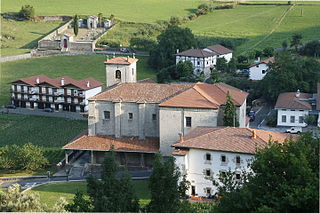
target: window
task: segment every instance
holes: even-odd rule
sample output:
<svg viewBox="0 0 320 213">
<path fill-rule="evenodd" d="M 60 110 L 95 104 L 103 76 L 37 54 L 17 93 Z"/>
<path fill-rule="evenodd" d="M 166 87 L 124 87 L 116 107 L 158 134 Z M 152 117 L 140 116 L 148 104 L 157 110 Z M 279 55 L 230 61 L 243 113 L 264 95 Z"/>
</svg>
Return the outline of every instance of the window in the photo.
<svg viewBox="0 0 320 213">
<path fill-rule="evenodd" d="M 110 118 L 110 111 L 104 111 L 104 119 L 105 119 L 109 120 Z"/>
<path fill-rule="evenodd" d="M 156 120 L 157 118 L 156 114 L 152 114 L 152 120 Z"/>
<path fill-rule="evenodd" d="M 225 155 L 221 155 L 221 162 L 225 163 L 226 161 L 226 156 Z"/>
<path fill-rule="evenodd" d="M 285 124 L 286 120 L 286 115 L 282 115 L 282 122 L 284 122 Z"/>
<path fill-rule="evenodd" d="M 236 180 L 240 180 L 241 176 L 240 173 L 237 173 L 236 176 Z"/>
<path fill-rule="evenodd" d="M 299 116 L 299 123 L 303 123 L 304 121 L 304 117 L 303 116 Z"/>
<path fill-rule="evenodd" d="M 121 79 L 121 71 L 120 70 L 116 70 L 116 74 L 115 78 L 117 79 Z"/>
<path fill-rule="evenodd" d="M 293 109 L 289 110 L 292 111 L 296 111 Z"/>
<path fill-rule="evenodd" d="M 210 169 L 206 169 L 206 176 L 211 176 L 211 170 Z"/>
<path fill-rule="evenodd" d="M 294 123 L 295 121 L 295 116 L 290 116 L 290 123 Z"/>
<path fill-rule="evenodd" d="M 266 72 L 266 70 L 262 70 L 262 74 L 265 74 Z"/>
<path fill-rule="evenodd" d="M 259 65 L 256 65 L 257 68 L 259 68 Z"/>
<path fill-rule="evenodd" d="M 132 68 L 132 75 L 134 75 L 134 68 Z"/>
<path fill-rule="evenodd" d="M 133 118 L 133 113 L 128 113 L 129 120 L 132 120 Z"/>
<path fill-rule="evenodd" d="M 206 159 L 207 161 L 211 161 L 211 154 L 207 153 L 206 155 Z"/>
<path fill-rule="evenodd" d="M 286 109 L 282 109 L 282 111 L 288 111 Z"/>
<path fill-rule="evenodd" d="M 241 159 L 240 156 L 236 156 L 236 164 L 240 164 L 241 163 Z"/>
<path fill-rule="evenodd" d="M 197 61 L 197 65 L 200 65 L 200 61 Z"/>
<path fill-rule="evenodd" d="M 186 127 L 191 127 L 192 124 L 191 117 L 186 117 Z"/>
<path fill-rule="evenodd" d="M 206 193 L 209 195 L 211 195 L 211 188 L 206 188 Z"/>
<path fill-rule="evenodd" d="M 206 64 L 208 65 L 209 61 L 208 63 L 208 60 Z"/>
</svg>

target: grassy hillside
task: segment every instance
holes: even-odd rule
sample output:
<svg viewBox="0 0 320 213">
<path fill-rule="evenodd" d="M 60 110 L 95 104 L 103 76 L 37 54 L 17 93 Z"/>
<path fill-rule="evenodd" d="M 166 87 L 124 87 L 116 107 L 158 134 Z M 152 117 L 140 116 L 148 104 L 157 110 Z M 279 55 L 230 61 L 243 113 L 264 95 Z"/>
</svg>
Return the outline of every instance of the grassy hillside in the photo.
<svg viewBox="0 0 320 213">
<path fill-rule="evenodd" d="M 183 16 L 188 14 L 202 2 L 205 0 L 134 0 L 136 1 L 128 0 L 115 1 L 111 0 L 67 0 L 69 1 L 61 0 L 49 0 L 45 1 L 33 0 L 3 0 L 1 4 L 2 8 L 1 7 L 2 12 L 18 12 L 22 5 L 29 4 L 35 8 L 36 15 L 73 15 L 77 14 L 88 15 L 95 15 L 101 12 L 106 16 L 110 16 L 111 13 L 117 18 L 124 20 L 136 22 L 147 23 L 155 22 L 159 20 L 168 20 L 172 15 Z"/>
<path fill-rule="evenodd" d="M 55 203 L 60 197 L 65 197 L 69 203 L 72 200 L 74 196 L 77 191 L 78 190 L 83 192 L 86 193 L 86 182 L 70 182 L 68 183 L 53 183 L 40 186 L 33 189 L 29 192 L 36 192 L 40 194 L 40 198 L 42 203 L 47 204 L 48 208 L 52 208 Z M 150 200 L 150 192 L 148 186 L 148 181 L 146 180 L 134 180 L 133 182 L 134 188 L 137 194 L 137 196 L 140 200 L 140 204 L 144 205 L 148 203 Z"/>
<path fill-rule="evenodd" d="M 241 38 L 244 42 L 237 48 L 237 53 L 241 53 L 251 48 L 262 49 L 269 46 L 280 47 L 283 40 L 290 40 L 293 33 L 301 33 L 303 36 L 303 41 L 319 39 L 320 31 L 320 4 L 315 5 L 298 5 L 289 10 L 290 6 L 286 5 L 277 6 L 275 5 L 238 5 L 235 9 L 225 10 L 217 10 L 207 15 L 199 17 L 195 20 L 184 25 L 183 26 L 191 28 L 194 34 L 207 39 L 222 38 L 237 39 Z M 301 9 L 303 10 L 303 16 L 300 17 Z"/>
<path fill-rule="evenodd" d="M 8 20 L 1 18 L 1 57 L 6 56 L 12 55 L 23 54 L 28 52 L 32 49 L 37 46 L 37 41 L 39 40 L 50 32 L 59 27 L 63 22 L 59 21 L 41 22 L 22 21 L 18 21 Z"/>
<path fill-rule="evenodd" d="M 11 82 L 18 79 L 40 74 L 44 74 L 50 77 L 68 76 L 78 80 L 89 77 L 94 78 L 102 82 L 106 82 L 105 75 L 105 68 L 103 63 L 106 59 L 106 55 L 78 55 L 76 56 L 58 56 L 42 58 L 38 58 L 2 63 L 0 65 L 1 70 L 0 87 L 0 106 L 9 102 L 10 100 L 10 95 L 9 91 Z M 137 66 L 137 79 L 142 79 L 149 78 L 156 79 L 154 70 L 149 67 L 147 63 L 147 58 L 143 57 L 138 57 L 139 59 Z"/>
</svg>

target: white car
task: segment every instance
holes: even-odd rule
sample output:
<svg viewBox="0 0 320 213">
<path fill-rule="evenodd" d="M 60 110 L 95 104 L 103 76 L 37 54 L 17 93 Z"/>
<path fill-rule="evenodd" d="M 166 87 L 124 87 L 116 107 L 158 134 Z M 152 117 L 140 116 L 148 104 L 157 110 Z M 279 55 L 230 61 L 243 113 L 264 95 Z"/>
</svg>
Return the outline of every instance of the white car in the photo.
<svg viewBox="0 0 320 213">
<path fill-rule="evenodd" d="M 302 127 L 291 127 L 291 128 L 286 130 L 286 133 L 297 134 L 303 133 L 302 132 Z"/>
</svg>

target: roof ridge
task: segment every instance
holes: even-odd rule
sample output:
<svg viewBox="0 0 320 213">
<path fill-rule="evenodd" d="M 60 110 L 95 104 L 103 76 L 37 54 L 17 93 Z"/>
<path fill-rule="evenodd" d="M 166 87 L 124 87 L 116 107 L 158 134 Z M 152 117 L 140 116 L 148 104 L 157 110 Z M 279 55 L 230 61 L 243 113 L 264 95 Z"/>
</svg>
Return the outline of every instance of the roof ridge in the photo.
<svg viewBox="0 0 320 213">
<path fill-rule="evenodd" d="M 217 127 L 203 126 L 207 128 L 211 128 L 222 127 L 220 128 L 219 128 L 213 131 L 211 131 L 202 135 L 197 136 L 192 138 L 187 139 L 182 142 L 183 143 L 189 140 L 191 140 L 195 138 L 201 137 L 214 133 L 212 132 L 217 133 L 215 132 L 223 130 L 231 127 L 227 126 L 215 126 Z M 197 128 L 198 128 L 197 126 L 194 130 Z"/>
<path fill-rule="evenodd" d="M 219 107 L 220 105 L 217 101 L 212 98 L 204 91 L 196 84 L 193 86 L 193 90 L 194 89 L 202 96 L 210 102 L 214 104 Z"/>
<path fill-rule="evenodd" d="M 235 104 L 242 105 L 242 104 L 237 102 L 232 96 L 232 95 L 229 91 L 229 90 L 228 91 L 227 93 L 225 93 L 225 91 L 221 88 L 220 87 L 220 83 L 213 84 L 215 85 L 215 86 L 225 94 L 226 94 L 226 95 L 227 97 L 228 92 L 230 93 L 229 94 L 232 100 Z M 230 88 L 226 88 L 228 89 L 232 89 Z M 241 89 L 240 91 L 242 91 Z"/>
</svg>

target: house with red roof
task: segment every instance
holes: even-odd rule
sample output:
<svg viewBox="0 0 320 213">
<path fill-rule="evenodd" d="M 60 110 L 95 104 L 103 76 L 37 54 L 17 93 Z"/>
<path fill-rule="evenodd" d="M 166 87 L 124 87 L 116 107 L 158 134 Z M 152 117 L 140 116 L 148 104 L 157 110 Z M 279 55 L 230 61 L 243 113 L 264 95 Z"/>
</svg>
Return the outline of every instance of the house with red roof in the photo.
<svg viewBox="0 0 320 213">
<path fill-rule="evenodd" d="M 249 73 L 249 79 L 252 80 L 262 80 L 269 70 L 269 66 L 270 64 L 275 62 L 275 58 L 274 57 L 270 57 L 270 58 L 263 60 L 257 62 L 252 64 L 248 67 Z"/>
<path fill-rule="evenodd" d="M 88 78 L 81 80 L 76 80 L 67 76 L 55 78 L 50 78 L 45 75 L 38 75 L 35 76 L 24 78 L 11 82 L 11 102 L 17 107 L 36 109 L 52 108 L 57 111 L 86 112 L 88 109 L 88 98 L 89 98 L 101 92 L 103 83 L 100 82 L 92 78 Z"/>
</svg>

